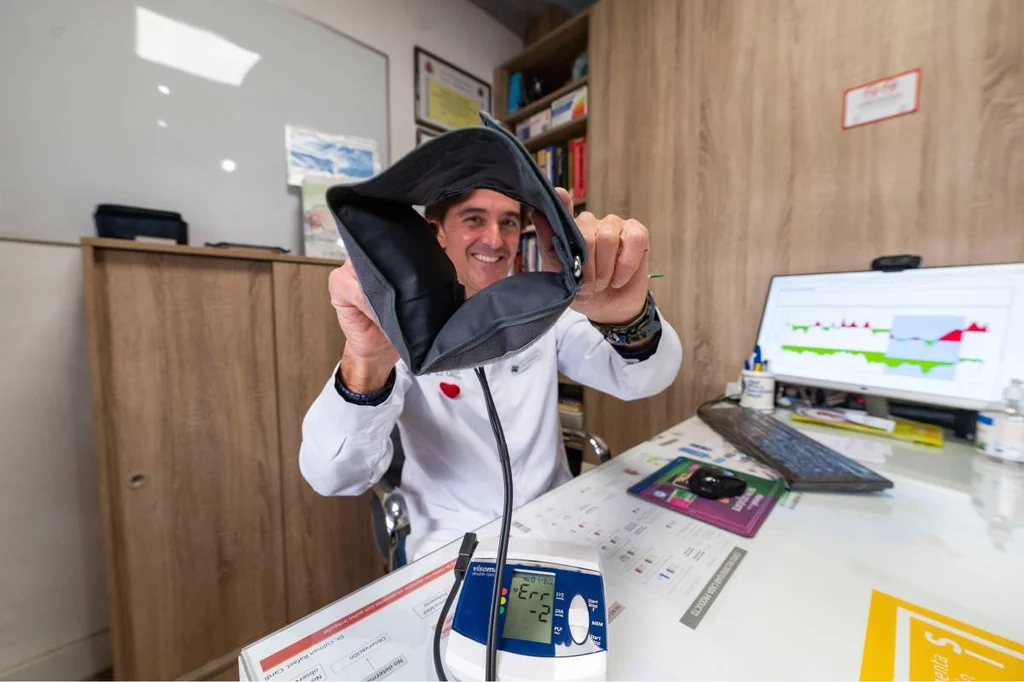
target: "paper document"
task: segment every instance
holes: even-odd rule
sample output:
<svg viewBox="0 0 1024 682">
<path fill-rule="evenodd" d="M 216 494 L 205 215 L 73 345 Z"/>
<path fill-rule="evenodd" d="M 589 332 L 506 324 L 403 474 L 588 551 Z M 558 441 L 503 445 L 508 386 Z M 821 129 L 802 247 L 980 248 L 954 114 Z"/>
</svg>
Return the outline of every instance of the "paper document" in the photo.
<svg viewBox="0 0 1024 682">
<path fill-rule="evenodd" d="M 843 455 L 864 463 L 885 464 L 888 458 L 892 456 L 893 449 L 891 444 L 868 439 L 801 429 L 796 429 L 809 437 Z"/>
<path fill-rule="evenodd" d="M 886 418 L 874 417 L 860 411 L 847 409 L 849 410 L 841 410 L 846 420 L 858 424 L 871 428 L 880 430 L 891 434 L 895 430 L 896 424 L 894 420 Z"/>
<path fill-rule="evenodd" d="M 344 260 L 347 254 L 343 242 L 341 242 L 335 220 L 327 204 L 325 193 L 332 186 L 339 182 L 335 179 L 311 174 L 304 177 L 302 187 L 303 232 L 304 238 L 304 255 L 308 257 L 329 258 Z"/>
<path fill-rule="evenodd" d="M 701 426 L 707 431 L 707 436 L 694 437 L 692 428 L 687 436 L 680 428 L 670 429 L 640 445 L 637 449 L 649 449 L 657 456 L 663 457 L 660 467 L 680 456 L 684 456 L 735 471 L 763 478 L 774 479 L 779 477 L 777 473 L 751 457 L 739 452 L 720 436 L 702 424 Z"/>
<path fill-rule="evenodd" d="M 281 631 L 243 649 L 241 657 L 243 680 L 412 680 L 435 679 L 432 655 L 432 638 L 439 612 L 453 584 L 454 560 L 445 560 L 448 554 L 440 552 L 423 559 L 438 564 L 404 585 L 378 595 L 372 585 L 364 589 L 364 600 L 346 600 L 346 609 L 332 604 Z M 446 621 L 442 647 L 446 646 L 452 615 Z"/>
</svg>

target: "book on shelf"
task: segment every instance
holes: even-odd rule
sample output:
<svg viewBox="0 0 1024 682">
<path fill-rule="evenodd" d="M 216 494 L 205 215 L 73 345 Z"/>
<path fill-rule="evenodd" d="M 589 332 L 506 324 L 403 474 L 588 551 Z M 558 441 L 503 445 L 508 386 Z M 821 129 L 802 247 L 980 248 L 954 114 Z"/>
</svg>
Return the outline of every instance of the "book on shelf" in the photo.
<svg viewBox="0 0 1024 682">
<path fill-rule="evenodd" d="M 560 397 L 558 403 L 559 410 L 566 413 L 583 415 L 583 404 L 578 400 L 565 397 Z"/>
<path fill-rule="evenodd" d="M 529 117 L 515 126 L 515 134 L 517 138 L 524 142 L 532 138 L 547 132 L 551 127 L 551 113 L 550 109 L 546 109 Z"/>
<path fill-rule="evenodd" d="M 583 429 L 583 406 L 581 402 L 575 400 L 560 398 L 558 404 L 559 413 L 561 425 L 565 428 Z"/>
<path fill-rule="evenodd" d="M 509 77 L 509 81 L 507 103 L 507 110 L 506 115 L 510 116 L 523 105 L 523 95 L 524 81 L 523 73 L 519 72 L 513 72 Z"/>
<path fill-rule="evenodd" d="M 516 273 L 529 272 L 536 272 L 541 270 L 541 262 L 537 240 L 536 232 L 526 232 L 521 235 L 520 240 L 519 254 L 517 255 L 516 268 Z"/>
<path fill-rule="evenodd" d="M 540 149 L 533 153 L 533 157 L 545 178 L 555 186 L 566 188 L 577 206 L 586 201 L 587 174 L 587 136 L 583 136 Z M 542 267 L 535 232 L 527 231 L 520 236 L 520 248 L 515 260 L 515 273 L 540 271 Z"/>
<path fill-rule="evenodd" d="M 584 85 L 557 99 L 550 105 L 551 114 L 550 127 L 554 128 L 587 116 L 587 86 Z"/>
<path fill-rule="evenodd" d="M 581 203 L 586 201 L 587 191 L 587 138 L 584 136 L 570 140 L 571 150 L 570 157 L 574 165 L 573 182 L 570 190 L 575 203 Z"/>
<path fill-rule="evenodd" d="M 546 108 L 517 123 L 514 128 L 515 136 L 524 142 L 554 129 L 585 117 L 587 113 L 587 85 L 581 87 L 556 99 Z"/>
<path fill-rule="evenodd" d="M 554 159 L 554 171 L 553 175 L 556 186 L 566 187 L 565 183 L 567 179 L 566 168 L 566 162 L 568 154 L 566 145 L 559 144 L 553 147 Z"/>
<path fill-rule="evenodd" d="M 570 193 L 575 203 L 582 203 L 586 201 L 587 179 L 587 138 L 583 136 L 562 143 L 543 148 L 534 153 L 534 158 L 546 179 L 554 185 L 566 188 Z"/>
</svg>

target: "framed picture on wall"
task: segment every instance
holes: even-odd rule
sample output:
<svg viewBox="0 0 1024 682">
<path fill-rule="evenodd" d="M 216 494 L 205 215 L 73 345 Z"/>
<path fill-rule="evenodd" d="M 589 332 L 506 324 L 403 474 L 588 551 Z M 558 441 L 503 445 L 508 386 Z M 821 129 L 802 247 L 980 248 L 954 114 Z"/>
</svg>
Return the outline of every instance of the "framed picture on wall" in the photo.
<svg viewBox="0 0 1024 682">
<path fill-rule="evenodd" d="M 478 125 L 480 110 L 491 113 L 491 85 L 419 47 L 414 47 L 414 58 L 416 124 L 441 131 Z"/>
<path fill-rule="evenodd" d="M 417 147 L 433 138 L 438 136 L 439 132 L 435 130 L 419 127 L 416 128 L 416 145 Z"/>
</svg>

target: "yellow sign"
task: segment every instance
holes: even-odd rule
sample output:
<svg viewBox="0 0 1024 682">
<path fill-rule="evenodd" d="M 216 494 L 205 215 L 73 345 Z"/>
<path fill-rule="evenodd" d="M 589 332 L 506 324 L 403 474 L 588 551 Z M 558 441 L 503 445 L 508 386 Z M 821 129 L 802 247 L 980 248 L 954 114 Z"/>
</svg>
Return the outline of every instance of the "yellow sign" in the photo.
<svg viewBox="0 0 1024 682">
<path fill-rule="evenodd" d="M 479 124 L 480 101 L 434 79 L 429 81 L 429 100 L 428 114 L 430 118 L 453 128 L 458 128 L 474 126 Z"/>
<path fill-rule="evenodd" d="M 878 591 L 873 590 L 860 675 L 860 680 L 900 680 L 981 681 L 1024 680 L 1024 645 L 1004 638 Z"/>
</svg>

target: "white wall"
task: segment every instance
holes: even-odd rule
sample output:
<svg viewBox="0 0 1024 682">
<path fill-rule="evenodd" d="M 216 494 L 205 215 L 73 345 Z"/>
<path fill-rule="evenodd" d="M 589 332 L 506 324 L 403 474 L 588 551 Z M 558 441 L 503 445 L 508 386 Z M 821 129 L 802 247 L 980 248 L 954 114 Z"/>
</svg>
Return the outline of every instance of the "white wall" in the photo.
<svg viewBox="0 0 1024 682">
<path fill-rule="evenodd" d="M 81 251 L 76 247 L 0 242 L 0 495 L 0 654 L 0 675 L 20 679 L 58 679 L 83 668 L 84 673 L 101 669 L 109 659 L 109 647 L 102 633 L 107 627 L 97 469 L 93 445 L 88 364 L 82 303 Z"/>
<path fill-rule="evenodd" d="M 0 679 L 70 679 L 86 677 L 109 665 L 101 532 L 82 306 L 80 250 L 73 247 L 24 244 L 0 240 L 0 548 Z M 391 160 L 397 159 L 415 146 L 413 49 L 417 44 L 490 83 L 494 67 L 521 49 L 521 41 L 465 0 L 274 0 L 388 54 Z"/>
<path fill-rule="evenodd" d="M 497 66 L 523 49 L 522 41 L 484 12 L 465 0 L 273 0 L 385 53 L 389 59 L 389 98 L 392 163 L 415 147 L 414 79 L 413 48 L 418 46 L 489 83 Z"/>
</svg>

